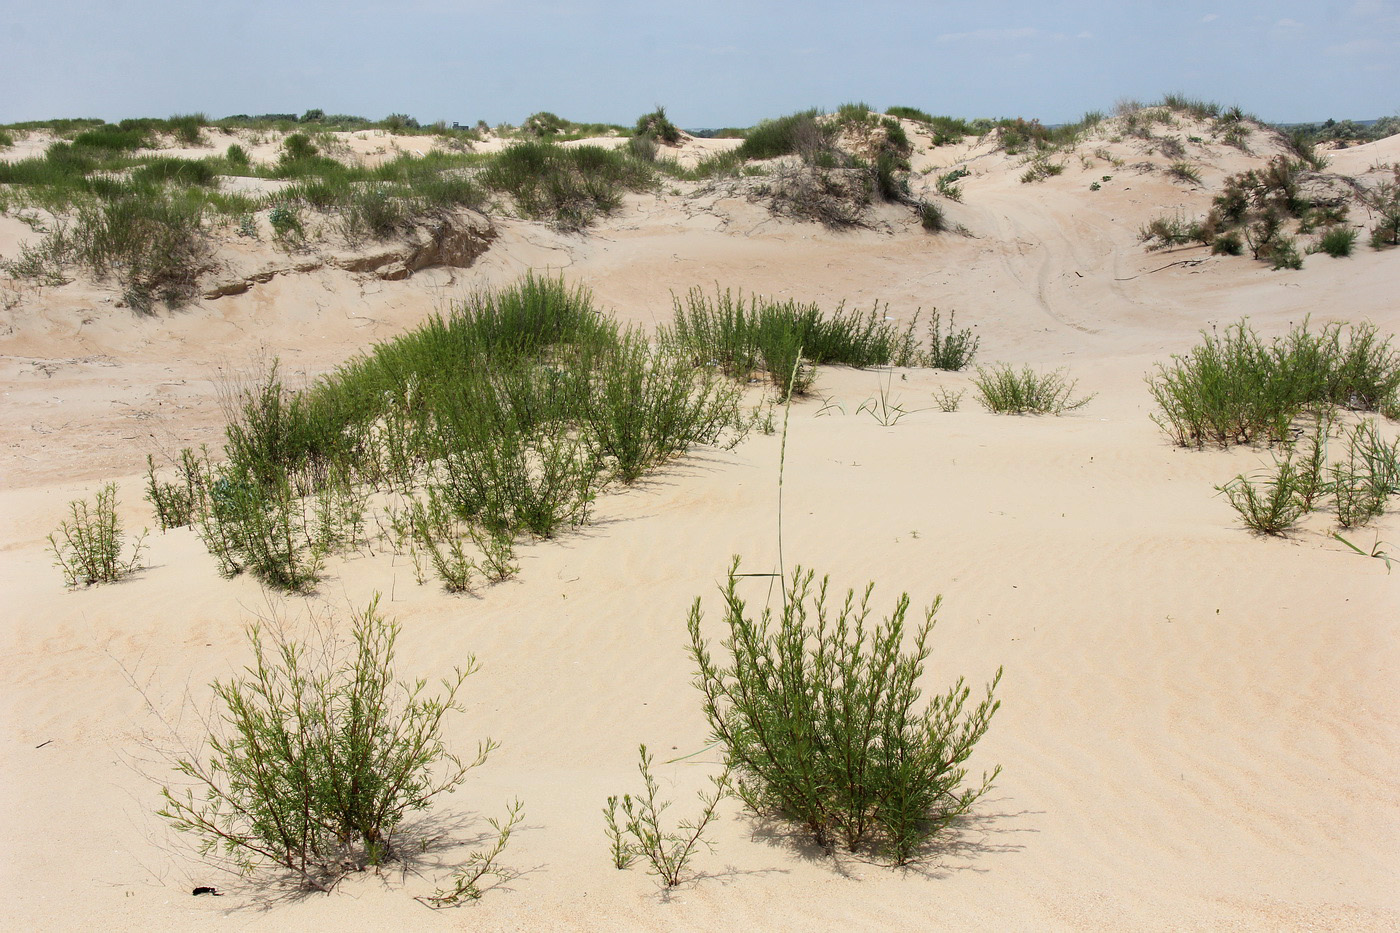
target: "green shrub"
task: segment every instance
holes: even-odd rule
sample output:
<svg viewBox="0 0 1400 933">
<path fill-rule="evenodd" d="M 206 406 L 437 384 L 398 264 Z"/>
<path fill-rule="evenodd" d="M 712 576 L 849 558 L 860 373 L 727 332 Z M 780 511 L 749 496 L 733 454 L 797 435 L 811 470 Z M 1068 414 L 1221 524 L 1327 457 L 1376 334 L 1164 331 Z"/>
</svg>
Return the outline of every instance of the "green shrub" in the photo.
<svg viewBox="0 0 1400 933">
<path fill-rule="evenodd" d="M 1172 163 L 1166 171 L 1167 175 L 1173 179 L 1198 186 L 1202 184 L 1202 179 L 1196 167 L 1189 162 L 1177 161 Z"/>
<path fill-rule="evenodd" d="M 929 124 L 933 122 L 934 118 L 926 112 L 917 108 L 902 106 L 887 107 L 885 111 L 888 115 L 899 118 L 907 119 L 922 123 Z"/>
<path fill-rule="evenodd" d="M 144 544 L 144 532 L 132 542 L 130 557 L 123 557 L 122 527 L 116 512 L 118 487 L 115 483 L 109 483 L 99 490 L 92 505 L 82 498 L 69 502 L 69 519 L 62 521 L 58 530 L 47 537 L 49 549 L 69 588 L 115 582 L 131 574 L 141 566 L 140 559 Z"/>
<path fill-rule="evenodd" d="M 955 183 L 960 179 L 971 174 L 968 170 L 962 167 L 956 167 L 948 172 L 940 175 L 936 182 L 936 186 L 939 193 L 955 201 L 962 201 L 962 196 L 961 188 Z"/>
<path fill-rule="evenodd" d="M 1138 237 L 1139 242 L 1144 243 L 1149 251 L 1174 248 L 1193 243 L 1204 243 L 1207 239 L 1198 221 L 1187 221 L 1178 213 L 1171 217 L 1162 216 L 1153 219 L 1139 230 Z"/>
<path fill-rule="evenodd" d="M 670 145 L 678 145 L 681 140 L 681 131 L 667 117 L 664 107 L 658 106 L 655 110 L 638 118 L 634 131 L 637 136 L 647 136 Z"/>
<path fill-rule="evenodd" d="M 737 151 L 738 158 L 745 160 L 763 160 L 790 154 L 798 154 L 806 161 L 812 161 L 820 153 L 830 151 L 836 131 L 836 124 L 823 124 L 818 121 L 819 112 L 814 109 L 762 122 L 749 130 Z"/>
<path fill-rule="evenodd" d="M 1375 250 L 1400 245 L 1400 171 L 1396 172 L 1396 181 L 1383 183 L 1367 197 L 1367 203 L 1377 218 L 1376 222 L 1371 231 L 1370 244 Z"/>
<path fill-rule="evenodd" d="M 562 147 L 546 142 L 520 142 L 502 151 L 478 178 L 487 188 L 509 194 L 524 217 L 548 221 L 561 229 L 578 230 L 587 227 L 597 216 L 609 214 L 620 207 L 623 193 L 648 188 L 655 183 L 654 171 L 648 166 L 620 152 L 595 146 Z"/>
<path fill-rule="evenodd" d="M 938 205 L 928 201 L 920 201 L 918 205 L 918 211 L 921 227 L 925 230 L 932 233 L 944 232 L 947 228 L 947 221 L 943 210 Z"/>
<path fill-rule="evenodd" d="M 14 137 L 10 132 L 0 129 L 0 149 L 12 147 L 15 143 Z"/>
<path fill-rule="evenodd" d="M 1007 364 L 997 364 L 989 370 L 979 367 L 973 381 L 981 403 L 989 412 L 1020 414 L 1049 414 L 1058 415 L 1080 408 L 1093 399 L 1092 395 L 1075 398 L 1074 392 L 1077 382 L 1066 378 L 1062 369 L 1041 374 L 1026 366 L 1019 373 Z"/>
<path fill-rule="evenodd" d="M 941 315 L 935 307 L 929 321 L 929 350 L 921 361 L 924 366 L 951 371 L 961 370 L 971 363 L 980 344 L 980 337 L 974 334 L 972 328 L 957 328 L 956 323 L 956 312 L 950 312 L 947 332 L 943 330 Z"/>
<path fill-rule="evenodd" d="M 1386 443 L 1372 421 L 1363 421 L 1347 435 L 1344 455 L 1329 467 L 1331 492 L 1338 524 L 1344 529 L 1363 526 L 1384 513 L 1390 498 L 1400 494 L 1400 439 Z"/>
<path fill-rule="evenodd" d="M 176 829 L 197 836 L 205 853 L 221 852 L 245 873 L 269 865 L 281 866 L 311 887 L 328 892 L 346 873 L 400 859 L 409 846 L 400 837 L 405 818 L 461 785 L 468 771 L 484 762 L 496 743 L 483 741 L 474 760 L 466 763 L 446 749 L 441 738 L 446 715 L 463 709 L 457 697 L 463 682 L 477 667 L 473 657 L 442 683 L 442 694 L 427 696 L 424 681 L 397 680 L 393 661 L 399 627 L 379 615 L 377 596 L 352 622 L 353 648 L 347 658 L 332 643 L 315 646 L 279 639 L 269 645 L 257 625 L 248 630 L 255 660 L 242 675 L 212 685 L 222 709 L 205 752 L 176 762 L 189 787 L 163 789 L 164 807 L 159 813 Z"/>
<path fill-rule="evenodd" d="M 1299 477 L 1290 452 L 1281 459 L 1276 459 L 1274 472 L 1269 478 L 1258 484 L 1242 474 L 1217 489 L 1224 494 L 1245 525 L 1260 534 L 1281 535 L 1290 528 L 1308 509 L 1298 488 Z"/>
<path fill-rule="evenodd" d="M 961 680 L 918 711 L 919 685 L 938 600 L 914 629 L 912 652 L 902 653 L 909 596 L 902 595 L 890 616 L 878 624 L 867 624 L 872 583 L 859 598 L 851 590 L 839 605 L 828 601 L 828 579 L 813 590 L 814 573 L 795 570 L 778 619 L 767 609 L 755 620 L 738 594 L 739 560 L 735 558 L 724 593 L 724 659 L 715 660 L 701 631 L 701 600 L 692 605 L 688 625 L 705 715 L 738 778 L 737 793 L 753 810 L 802 824 L 822 847 L 877 848 L 898 865 L 916 859 L 922 846 L 990 788 L 999 768 L 972 787 L 963 787 L 966 761 L 1000 704 L 993 697 L 1000 670 L 975 708 L 966 708 L 970 691 Z"/>
<path fill-rule="evenodd" d="M 97 149 L 117 151 L 128 151 L 149 147 L 152 141 L 148 129 L 141 127 L 125 128 L 109 125 L 79 133 L 73 140 L 74 146 L 90 149 Z"/>
<path fill-rule="evenodd" d="M 1171 366 L 1160 364 L 1147 381 L 1160 412 L 1152 418 L 1179 446 L 1227 445 L 1261 440 L 1280 442 L 1288 438 L 1293 420 L 1309 405 L 1325 404 L 1375 411 L 1393 408 L 1400 393 L 1400 352 L 1393 348 L 1390 337 L 1381 338 L 1374 325 L 1329 324 L 1319 333 L 1310 332 L 1307 322 L 1267 345 L 1243 320 L 1227 327 L 1223 335 L 1202 331 L 1203 342 L 1186 355 L 1173 358 Z"/>
<path fill-rule="evenodd" d="M 1019 179 L 1023 184 L 1043 181 L 1048 178 L 1062 173 L 1064 169 L 1064 164 L 1050 162 L 1047 157 L 1039 156 L 1030 162 L 1029 166 Z"/>
</svg>

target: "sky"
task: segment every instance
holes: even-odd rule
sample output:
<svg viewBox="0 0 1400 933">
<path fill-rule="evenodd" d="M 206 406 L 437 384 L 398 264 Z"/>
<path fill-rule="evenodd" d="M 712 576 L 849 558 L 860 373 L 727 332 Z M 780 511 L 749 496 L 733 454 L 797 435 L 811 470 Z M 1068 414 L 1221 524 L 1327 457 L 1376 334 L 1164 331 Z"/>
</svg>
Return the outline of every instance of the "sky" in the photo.
<svg viewBox="0 0 1400 933">
<path fill-rule="evenodd" d="M 538 2 L 518 0 L 0 0 L 0 123 L 67 117 L 119 118 L 201 112 L 213 118 L 238 113 L 300 113 L 312 108 L 378 119 L 397 111 L 420 119 L 517 124 L 542 109 L 576 121 L 630 124 L 660 103 L 682 127 L 746 126 L 793 111 L 859 101 L 880 109 L 897 104 L 960 117 L 1036 117 L 1047 123 L 1067 122 L 1125 99 L 1150 101 L 1172 92 L 1241 107 L 1270 123 L 1373 118 L 1400 113 L 1400 0 L 1212 0 L 1136 0 L 1061 2 L 1014 0 L 868 0 L 864 3 L 768 0 Z"/>
</svg>

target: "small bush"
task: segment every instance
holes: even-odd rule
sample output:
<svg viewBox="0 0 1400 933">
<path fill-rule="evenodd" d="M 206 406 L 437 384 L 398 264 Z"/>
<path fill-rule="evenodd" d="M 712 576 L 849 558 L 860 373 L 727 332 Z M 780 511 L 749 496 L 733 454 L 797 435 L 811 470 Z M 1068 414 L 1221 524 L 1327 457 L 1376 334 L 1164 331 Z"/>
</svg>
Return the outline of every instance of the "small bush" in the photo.
<svg viewBox="0 0 1400 933">
<path fill-rule="evenodd" d="M 1020 414 L 1049 414 L 1058 415 L 1080 408 L 1093 399 L 1092 395 L 1075 398 L 1074 392 L 1077 382 L 1066 378 L 1062 370 L 1039 374 L 1028 366 L 1017 372 L 1009 364 L 999 364 L 988 370 L 979 367 L 973 381 L 981 403 L 989 412 Z"/>
<path fill-rule="evenodd" d="M 666 888 L 678 886 L 698 845 L 704 842 L 703 833 L 716 814 L 718 804 L 729 792 L 729 769 L 711 780 L 715 788 L 711 794 L 699 794 L 703 807 L 699 818 L 681 822 L 676 830 L 669 830 L 663 825 L 662 814 L 671 802 L 658 800 L 660 788 L 651 771 L 653 758 L 642 744 L 639 748 L 639 770 L 643 779 L 644 791 L 636 798 L 625 794 L 621 800 L 623 822 L 618 824 L 618 797 L 609 797 L 604 812 L 608 827 L 614 866 L 623 870 L 639 855 L 649 863 L 651 870 Z"/>
<path fill-rule="evenodd" d="M 1276 460 L 1274 472 L 1269 478 L 1258 484 L 1241 474 L 1218 490 L 1224 494 L 1245 525 L 1257 533 L 1282 536 L 1308 509 L 1299 490 L 1299 477 L 1290 452 L 1285 457 Z"/>
<path fill-rule="evenodd" d="M 649 137 L 669 145 L 678 145 L 681 140 L 681 130 L 668 119 L 664 107 L 658 106 L 654 111 L 638 118 L 635 128 L 635 135 Z"/>
<path fill-rule="evenodd" d="M 654 184 L 655 178 L 652 168 L 623 153 L 595 146 L 562 147 L 546 142 L 521 142 L 502 151 L 481 175 L 479 181 L 488 188 L 510 194 L 521 214 L 527 218 L 548 221 L 561 229 L 576 230 L 586 228 L 598 215 L 606 215 L 619 208 L 624 192 L 644 189 Z"/>
<path fill-rule="evenodd" d="M 947 221 L 943 210 L 937 205 L 928 201 L 919 201 L 918 211 L 921 227 L 925 230 L 933 233 L 944 232 L 947 228 Z"/>
<path fill-rule="evenodd" d="M 442 741 L 442 724 L 449 713 L 463 710 L 457 696 L 466 678 L 478 668 L 473 657 L 442 683 L 442 694 L 427 696 L 424 681 L 397 680 L 393 661 L 399 626 L 379 615 L 377 597 L 352 620 L 353 647 L 347 658 L 332 644 L 314 646 L 278 638 L 269 645 L 256 624 L 248 632 L 255 659 L 244 674 L 212 686 L 223 708 L 205 754 L 178 760 L 177 768 L 189 781 L 189 788 L 163 788 L 164 807 L 159 813 L 176 829 L 197 836 L 205 853 L 221 851 L 246 873 L 271 864 L 287 869 L 307 885 L 327 892 L 348 872 L 401 859 L 408 848 L 398 836 L 405 817 L 462 784 L 468 771 L 484 762 L 496 745 L 489 739 L 480 744 L 475 759 L 467 763 L 447 750 Z"/>
<path fill-rule="evenodd" d="M 828 599 L 828 578 L 814 588 L 814 573 L 795 569 L 778 619 L 767 609 L 755 620 L 738 594 L 739 562 L 736 557 L 723 592 L 726 657 L 717 662 L 701 632 L 701 599 L 692 605 L 688 625 L 704 712 L 738 779 L 737 794 L 755 812 L 770 813 L 803 825 L 821 847 L 877 848 L 898 865 L 916 859 L 922 846 L 955 818 L 964 813 L 990 788 L 999 768 L 971 787 L 963 787 L 966 762 L 1000 704 L 992 698 L 1001 673 L 988 685 L 985 698 L 969 710 L 970 691 L 961 679 L 919 711 L 920 681 L 938 600 L 914 629 L 912 652 L 903 653 L 908 595 L 900 596 L 890 617 L 868 626 L 872 583 L 859 598 L 851 590 L 839 605 Z"/>
<path fill-rule="evenodd" d="M 1048 158 L 1038 157 L 1031 161 L 1026 171 L 1021 175 L 1020 180 L 1022 184 L 1040 182 L 1050 177 L 1061 174 L 1064 170 L 1064 164 L 1050 162 Z"/>
<path fill-rule="evenodd" d="M 980 339 L 970 327 L 960 329 L 956 325 L 956 312 L 950 312 L 946 333 L 943 328 L 940 312 L 935 308 L 929 321 L 929 351 L 921 362 L 929 367 L 951 371 L 961 370 L 971 363 L 980 344 Z"/>
<path fill-rule="evenodd" d="M 145 533 L 132 541 L 130 557 L 123 557 L 122 527 L 116 512 L 118 487 L 115 483 L 110 483 L 99 490 L 93 503 L 80 499 L 69 502 L 69 519 L 62 521 L 58 530 L 47 537 L 49 548 L 69 588 L 119 581 L 139 568 Z"/>
<path fill-rule="evenodd" d="M 812 161 L 819 153 L 830 150 L 836 131 L 836 125 L 818 123 L 819 111 L 809 110 L 772 120 L 766 120 L 749 130 L 737 151 L 738 157 L 745 160 L 769 159 L 788 154 L 798 154 L 806 161 Z"/>
<path fill-rule="evenodd" d="M 1138 237 L 1139 242 L 1144 243 L 1148 251 L 1171 249 L 1194 243 L 1201 244 L 1207 239 L 1199 222 L 1186 220 L 1178 214 L 1170 217 L 1162 216 L 1153 219 L 1139 230 Z"/>
<path fill-rule="evenodd" d="M 1181 161 L 1176 161 L 1165 171 L 1169 178 L 1195 185 L 1202 185 L 1202 179 L 1196 167 L 1189 162 Z"/>
<path fill-rule="evenodd" d="M 940 194 L 952 200 L 960 202 L 962 198 L 961 186 L 955 184 L 958 180 L 971 174 L 968 170 L 962 167 L 958 167 L 939 176 L 936 183 L 936 187 Z"/>
</svg>

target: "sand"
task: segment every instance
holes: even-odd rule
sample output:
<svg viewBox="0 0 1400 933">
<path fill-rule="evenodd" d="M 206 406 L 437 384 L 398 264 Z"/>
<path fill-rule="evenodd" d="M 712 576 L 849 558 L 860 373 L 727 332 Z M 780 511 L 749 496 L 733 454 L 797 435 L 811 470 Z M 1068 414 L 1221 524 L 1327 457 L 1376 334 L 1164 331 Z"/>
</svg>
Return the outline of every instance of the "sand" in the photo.
<svg viewBox="0 0 1400 933">
<path fill-rule="evenodd" d="M 1131 142 L 1111 146 L 1128 165 L 1072 159 L 1063 175 L 1023 186 L 1015 161 L 972 144 L 917 155 L 923 187 L 959 158 L 973 171 L 947 215 L 968 232 L 931 237 L 893 208 L 875 229 L 845 233 L 779 220 L 739 197 L 639 195 L 584 237 L 497 217 L 498 240 L 470 269 L 430 269 L 393 283 L 325 267 L 146 319 L 117 306 L 110 288 L 80 282 L 24 298 L 0 314 L 0 585 L 7 596 L 0 676 L 1 926 L 13 930 L 466 929 L 1395 930 L 1400 924 L 1400 711 L 1395 686 L 1400 575 L 1338 543 L 1325 516 L 1309 518 L 1289 539 L 1260 539 L 1243 530 L 1214 486 L 1269 462 L 1266 450 L 1175 450 L 1153 423 L 1144 375 L 1207 329 L 1246 317 L 1266 336 L 1302 321 L 1373 321 L 1384 333 L 1400 332 L 1400 253 L 1360 248 L 1350 260 L 1311 255 L 1298 273 L 1190 249 L 1149 255 L 1135 242 L 1138 226 L 1163 211 L 1203 213 L 1225 175 L 1265 159 L 1221 146 L 1200 155 L 1203 185 L 1190 187 L 1132 168 Z M 151 533 L 148 567 L 123 583 L 67 592 L 43 547 L 69 501 L 115 479 L 129 528 L 155 524 L 140 492 L 145 454 L 220 439 L 217 377 L 267 353 L 309 378 L 481 286 L 509 282 L 526 269 L 563 271 L 624 320 L 648 326 L 669 320 L 672 293 L 718 286 L 862 308 L 879 301 L 899 321 L 937 306 L 981 334 L 979 361 L 1066 368 L 1094 401 L 1060 419 L 937 410 L 934 391 L 969 387 L 967 372 L 822 370 L 814 399 L 793 406 L 786 453 L 784 557 L 853 587 L 874 579 L 882 612 L 905 590 L 918 607 L 944 596 L 924 687 L 939 691 L 960 675 L 979 687 L 1003 665 L 1002 707 L 970 765 L 1004 768 L 994 790 L 921 862 L 905 870 L 815 850 L 790 828 L 757 822 L 728 800 L 687 882 L 668 894 L 640 869 L 612 869 L 600 811 L 607 795 L 638 791 L 636 745 L 655 750 L 658 777 L 681 817 L 717 768 L 686 653 L 685 613 L 699 595 L 717 637 L 717 584 L 735 553 L 754 571 L 775 566 L 780 437 L 757 434 L 732 451 L 701 449 L 631 488 L 609 490 L 587 529 L 521 548 L 519 578 L 462 598 L 416 583 L 408 559 L 381 551 L 333 561 L 315 598 L 274 597 L 247 576 L 224 581 L 191 530 Z M 383 610 L 401 623 L 400 673 L 437 679 L 472 654 L 480 661 L 446 741 L 464 753 L 489 734 L 502 748 L 428 814 L 429 828 L 455 841 L 385 873 L 350 876 L 332 896 L 308 895 L 215 871 L 154 816 L 173 741 L 197 742 L 211 683 L 249 662 L 244 626 L 259 617 L 347 616 L 378 592 Z M 468 906 L 434 913 L 413 898 L 432 892 L 517 796 L 526 815 L 503 860 L 519 874 Z M 1394 155 L 1393 140 L 1333 153 L 1333 169 L 1359 173 Z M 887 428 L 857 409 L 882 389 L 915 412 Z M 1352 540 L 1400 542 L 1395 511 Z M 0 234 L 5 256 L 25 234 L 7 221 Z M 191 897 L 194 885 L 217 885 L 225 897 Z M 765 584 L 744 584 L 760 604 Z"/>
</svg>

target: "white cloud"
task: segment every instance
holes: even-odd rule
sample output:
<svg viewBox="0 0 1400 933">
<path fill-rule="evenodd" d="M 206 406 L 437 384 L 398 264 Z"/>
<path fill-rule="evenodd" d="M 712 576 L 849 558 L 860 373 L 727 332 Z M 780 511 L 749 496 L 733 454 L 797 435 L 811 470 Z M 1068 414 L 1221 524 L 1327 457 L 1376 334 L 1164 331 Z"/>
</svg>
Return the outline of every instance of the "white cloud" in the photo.
<svg viewBox="0 0 1400 933">
<path fill-rule="evenodd" d="M 1209 23 L 1219 19 L 1219 14 L 1215 13 L 1210 13 L 1203 16 L 1201 20 L 1202 23 Z"/>
<path fill-rule="evenodd" d="M 1284 29 L 1292 29 L 1301 28 L 1303 24 L 1289 18 L 1285 18 L 1280 20 L 1279 20 L 1274 24 L 1275 28 Z"/>
<path fill-rule="evenodd" d="M 1084 31 L 1077 34 L 1076 38 L 1088 40 L 1094 38 L 1094 34 L 1088 31 Z"/>
</svg>

